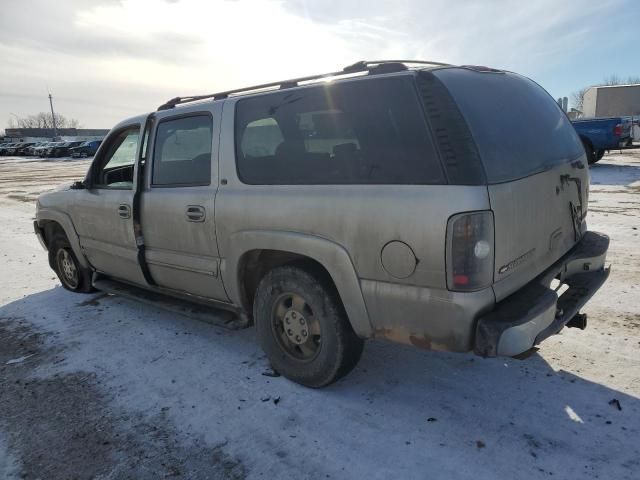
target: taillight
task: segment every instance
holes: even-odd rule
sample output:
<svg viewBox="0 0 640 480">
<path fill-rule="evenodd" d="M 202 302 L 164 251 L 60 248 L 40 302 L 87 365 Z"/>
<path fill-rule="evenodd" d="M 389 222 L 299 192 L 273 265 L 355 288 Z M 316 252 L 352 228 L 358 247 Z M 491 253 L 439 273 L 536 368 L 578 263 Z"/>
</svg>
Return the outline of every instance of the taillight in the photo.
<svg viewBox="0 0 640 480">
<path fill-rule="evenodd" d="M 619 137 L 620 136 L 622 135 L 622 130 L 623 128 L 622 124 L 617 124 L 614 128 L 614 135 Z"/>
<path fill-rule="evenodd" d="M 493 280 L 494 258 L 494 224 L 492 212 L 487 211 L 457 214 L 450 218 L 447 225 L 446 265 L 447 275 L 447 285 L 449 290 L 462 291 L 474 291 L 490 286 Z"/>
</svg>

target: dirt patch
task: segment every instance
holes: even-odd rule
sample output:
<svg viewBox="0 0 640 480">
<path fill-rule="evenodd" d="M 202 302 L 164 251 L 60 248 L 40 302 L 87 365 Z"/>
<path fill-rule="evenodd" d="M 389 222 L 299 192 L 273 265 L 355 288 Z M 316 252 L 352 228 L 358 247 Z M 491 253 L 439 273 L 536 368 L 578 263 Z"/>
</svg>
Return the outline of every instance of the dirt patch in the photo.
<svg viewBox="0 0 640 480">
<path fill-rule="evenodd" d="M 243 479 L 247 472 L 241 462 L 225 454 L 224 444 L 210 446 L 201 441 L 183 438 L 170 427 L 164 410 L 153 416 L 138 413 L 133 416 L 119 411 L 109 406 L 110 394 L 100 383 L 93 372 L 78 372 L 70 374 L 57 374 L 44 378 L 34 376 L 35 369 L 46 364 L 54 364 L 64 360 L 64 352 L 44 344 L 42 334 L 33 331 L 25 318 L 5 317 L 0 319 L 0 409 L 0 423 L 7 435 L 10 451 L 19 462 L 17 478 L 32 479 L 55 479 L 108 477 L 114 479 L 136 478 L 141 480 L 162 478 L 215 479 Z"/>
<path fill-rule="evenodd" d="M 612 206 L 608 208 L 589 207 L 589 212 L 595 212 L 609 214 L 617 214 L 635 217 L 637 213 L 637 208 L 633 207 L 622 207 Z"/>
<path fill-rule="evenodd" d="M 626 321 L 625 326 L 635 329 L 640 329 L 640 315 L 627 315 L 624 317 Z"/>
<path fill-rule="evenodd" d="M 84 306 L 99 306 L 100 304 L 100 300 L 109 295 L 105 293 L 97 296 L 93 298 L 83 301 L 77 304 L 77 306 L 83 307 Z"/>
<path fill-rule="evenodd" d="M 28 203 L 31 202 L 35 202 L 37 196 L 23 195 L 10 194 L 6 196 L 9 199 L 15 200 Z"/>
</svg>

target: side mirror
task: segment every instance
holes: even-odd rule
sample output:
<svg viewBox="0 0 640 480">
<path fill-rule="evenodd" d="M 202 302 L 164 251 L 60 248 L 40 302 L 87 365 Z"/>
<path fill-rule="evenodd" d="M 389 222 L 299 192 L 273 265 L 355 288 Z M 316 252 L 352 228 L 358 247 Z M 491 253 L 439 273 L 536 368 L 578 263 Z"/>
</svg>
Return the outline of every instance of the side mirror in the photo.
<svg viewBox="0 0 640 480">
<path fill-rule="evenodd" d="M 82 190 L 87 188 L 87 186 L 84 181 L 77 181 L 73 183 L 70 188 L 73 190 Z"/>
</svg>

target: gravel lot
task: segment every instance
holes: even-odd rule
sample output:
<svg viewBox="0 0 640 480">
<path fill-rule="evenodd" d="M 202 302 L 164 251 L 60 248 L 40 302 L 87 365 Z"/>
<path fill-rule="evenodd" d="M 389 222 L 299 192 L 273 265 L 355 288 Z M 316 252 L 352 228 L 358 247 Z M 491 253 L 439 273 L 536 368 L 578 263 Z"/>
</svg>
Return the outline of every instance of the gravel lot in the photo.
<svg viewBox="0 0 640 480">
<path fill-rule="evenodd" d="M 386 343 L 370 342 L 357 369 L 344 380 L 322 391 L 309 390 L 272 375 L 250 329 L 235 332 L 154 307 L 103 294 L 77 295 L 61 289 L 31 229 L 35 197 L 42 191 L 83 177 L 89 161 L 35 160 L 0 156 L 0 478 L 56 479 L 79 478 L 121 479 L 368 478 L 453 478 L 472 479 L 521 478 L 640 479 L 640 199 L 640 150 L 613 152 L 592 168 L 589 225 L 612 236 L 609 260 L 614 266 L 609 281 L 587 306 L 588 330 L 567 329 L 544 343 L 538 353 L 524 361 L 429 352 Z"/>
</svg>

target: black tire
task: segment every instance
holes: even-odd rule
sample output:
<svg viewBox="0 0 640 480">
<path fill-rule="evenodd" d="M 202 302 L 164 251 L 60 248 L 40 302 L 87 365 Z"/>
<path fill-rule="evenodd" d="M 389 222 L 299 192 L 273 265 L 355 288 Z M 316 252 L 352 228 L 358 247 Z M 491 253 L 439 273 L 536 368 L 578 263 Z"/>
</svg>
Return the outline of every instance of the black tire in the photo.
<svg viewBox="0 0 640 480">
<path fill-rule="evenodd" d="M 589 165 L 596 163 L 598 160 L 597 156 L 596 158 L 596 153 L 591 144 L 591 143 L 583 139 L 582 142 L 584 147 L 588 162 Z"/>
<path fill-rule="evenodd" d="M 269 271 L 259 283 L 254 300 L 254 316 L 258 339 L 263 349 L 275 370 L 290 380 L 308 387 L 319 388 L 326 386 L 338 380 L 350 372 L 357 364 L 363 351 L 364 341 L 356 335 L 350 325 L 341 302 L 331 281 L 319 272 L 313 272 L 307 268 L 295 266 L 282 266 Z M 297 345 L 292 337 L 285 332 L 284 321 L 277 313 L 285 310 L 286 321 L 298 318 L 302 324 L 305 318 L 308 329 L 304 343 Z M 297 298 L 299 304 L 287 306 L 288 297 L 292 298 L 293 303 Z M 304 299 L 304 305 L 300 307 L 299 298 Z"/>
<path fill-rule="evenodd" d="M 603 158 L 604 154 L 605 154 L 605 150 L 598 150 L 596 154 L 596 162 Z"/>
<path fill-rule="evenodd" d="M 64 288 L 70 291 L 81 293 L 91 293 L 95 291 L 91 283 L 92 273 L 90 269 L 86 268 L 81 265 L 72 249 L 68 240 L 64 234 L 58 233 L 49 241 L 49 262 L 52 268 L 55 272 Z"/>
</svg>

